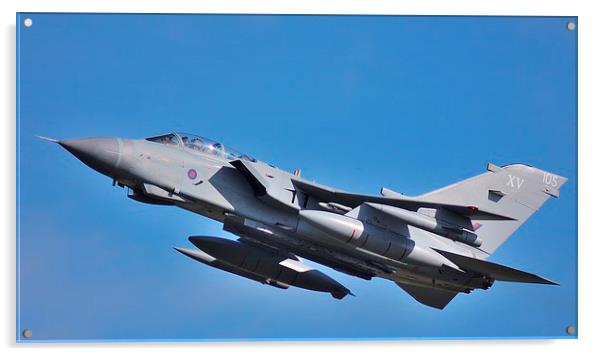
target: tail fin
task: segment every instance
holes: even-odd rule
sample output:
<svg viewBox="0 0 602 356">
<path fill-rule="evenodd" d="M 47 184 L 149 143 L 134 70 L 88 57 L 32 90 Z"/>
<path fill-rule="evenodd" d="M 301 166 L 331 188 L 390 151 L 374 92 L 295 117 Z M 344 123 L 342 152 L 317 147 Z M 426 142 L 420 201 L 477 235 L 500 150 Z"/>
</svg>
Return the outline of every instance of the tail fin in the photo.
<svg viewBox="0 0 602 356">
<path fill-rule="evenodd" d="M 467 179 L 440 189 L 425 194 L 417 198 L 441 203 L 474 206 L 504 216 L 510 217 L 515 220 L 472 220 L 474 229 L 483 242 L 479 249 L 491 254 L 519 227 L 551 197 L 558 197 L 560 188 L 568 179 L 533 167 L 522 164 L 515 164 L 499 167 L 490 163 L 487 167 L 488 172 Z"/>
</svg>

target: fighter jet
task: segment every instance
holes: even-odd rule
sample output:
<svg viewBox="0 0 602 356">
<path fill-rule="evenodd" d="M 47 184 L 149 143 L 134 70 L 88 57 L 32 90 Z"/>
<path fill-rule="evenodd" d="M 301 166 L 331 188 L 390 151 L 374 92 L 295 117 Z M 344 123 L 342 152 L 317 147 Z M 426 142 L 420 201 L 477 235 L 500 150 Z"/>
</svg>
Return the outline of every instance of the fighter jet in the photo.
<svg viewBox="0 0 602 356">
<path fill-rule="evenodd" d="M 127 189 L 128 197 L 141 203 L 175 206 L 223 223 L 224 230 L 238 236 L 238 240 L 207 236 L 190 236 L 189 240 L 195 248 L 174 248 L 180 253 L 202 263 L 270 286 L 285 289 L 290 286 L 328 293 L 339 300 L 352 292 L 332 278 L 304 263 L 302 259 L 308 259 L 346 274 L 364 279 L 383 278 L 392 281 L 422 304 L 442 309 L 459 293 L 469 293 L 476 289 L 489 289 L 495 281 L 549 284 L 557 284 L 537 275 L 488 261 L 488 257 L 518 228 L 551 197 L 558 197 L 560 188 L 568 179 L 524 164 L 496 165 L 489 163 L 484 173 L 419 196 L 409 197 L 383 187 L 378 195 L 356 194 L 319 184 L 301 177 L 300 171 L 289 173 L 210 139 L 186 133 L 172 133 L 146 139 L 92 138 L 54 141 L 91 168 L 111 178 L 114 185 Z"/>
</svg>

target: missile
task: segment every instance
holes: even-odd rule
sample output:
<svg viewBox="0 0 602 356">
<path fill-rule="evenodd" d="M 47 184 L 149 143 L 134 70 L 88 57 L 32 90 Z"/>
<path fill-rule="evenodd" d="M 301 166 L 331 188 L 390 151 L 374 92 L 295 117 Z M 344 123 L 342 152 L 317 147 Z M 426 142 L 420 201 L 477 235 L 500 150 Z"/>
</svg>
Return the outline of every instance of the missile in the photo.
<svg viewBox="0 0 602 356">
<path fill-rule="evenodd" d="M 175 247 L 177 251 L 193 259 L 213 267 L 268 285 L 283 289 L 287 289 L 291 285 L 299 288 L 330 293 L 335 299 L 341 299 L 349 294 L 353 295 L 348 289 L 327 275 L 304 264 L 297 259 L 269 252 L 241 242 L 221 238 L 205 236 L 192 236 L 188 238 L 199 250 L 195 250 Z"/>
<path fill-rule="evenodd" d="M 330 212 L 317 210 L 301 210 L 298 215 L 310 224 L 329 235 L 336 238 L 341 241 L 347 243 L 357 239 L 364 235 L 365 226 L 362 221 L 346 216 Z"/>
<path fill-rule="evenodd" d="M 415 265 L 438 268 L 445 265 L 460 270 L 455 264 L 427 246 L 420 246 L 412 240 L 371 224 L 367 224 L 355 218 L 330 212 L 317 210 L 301 210 L 299 214 L 301 219 L 328 235 L 346 244 L 350 244 L 368 251 L 396 260 Z"/>
<path fill-rule="evenodd" d="M 420 213 L 400 208 L 387 205 L 372 203 L 365 204 L 373 208 L 402 221 L 408 224 L 427 231 L 432 232 L 441 236 L 470 245 L 474 247 L 478 247 L 482 245 L 482 241 L 474 232 L 458 226 L 444 223 L 437 219 Z"/>
</svg>

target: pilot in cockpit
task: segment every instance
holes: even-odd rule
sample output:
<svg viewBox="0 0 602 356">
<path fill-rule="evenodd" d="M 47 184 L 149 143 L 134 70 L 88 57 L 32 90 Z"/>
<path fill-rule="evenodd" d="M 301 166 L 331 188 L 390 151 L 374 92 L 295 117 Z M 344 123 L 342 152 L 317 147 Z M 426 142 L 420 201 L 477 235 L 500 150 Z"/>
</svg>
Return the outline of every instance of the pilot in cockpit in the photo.
<svg viewBox="0 0 602 356">
<path fill-rule="evenodd" d="M 203 140 L 197 137 L 195 137 L 191 139 L 191 141 L 190 145 L 193 149 L 201 151 L 204 151 L 204 145 L 205 147 Z"/>
<path fill-rule="evenodd" d="M 174 137 L 173 135 L 165 135 L 160 138 L 160 143 L 164 144 L 173 145 L 177 145 L 177 142 L 175 142 Z"/>
<path fill-rule="evenodd" d="M 214 143 L 214 144 L 206 146 L 207 148 L 207 152 L 217 156 L 221 153 L 221 149 L 222 147 L 220 143 Z"/>
</svg>

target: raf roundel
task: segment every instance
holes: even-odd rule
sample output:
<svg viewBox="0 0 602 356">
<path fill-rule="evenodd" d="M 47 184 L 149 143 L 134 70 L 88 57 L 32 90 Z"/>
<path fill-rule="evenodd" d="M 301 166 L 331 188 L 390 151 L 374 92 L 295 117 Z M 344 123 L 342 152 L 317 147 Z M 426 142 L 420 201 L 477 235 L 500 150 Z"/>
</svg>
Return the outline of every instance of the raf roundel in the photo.
<svg viewBox="0 0 602 356">
<path fill-rule="evenodd" d="M 192 169 L 189 169 L 187 174 L 189 179 L 193 180 L 197 178 L 197 174 L 196 170 Z"/>
</svg>

